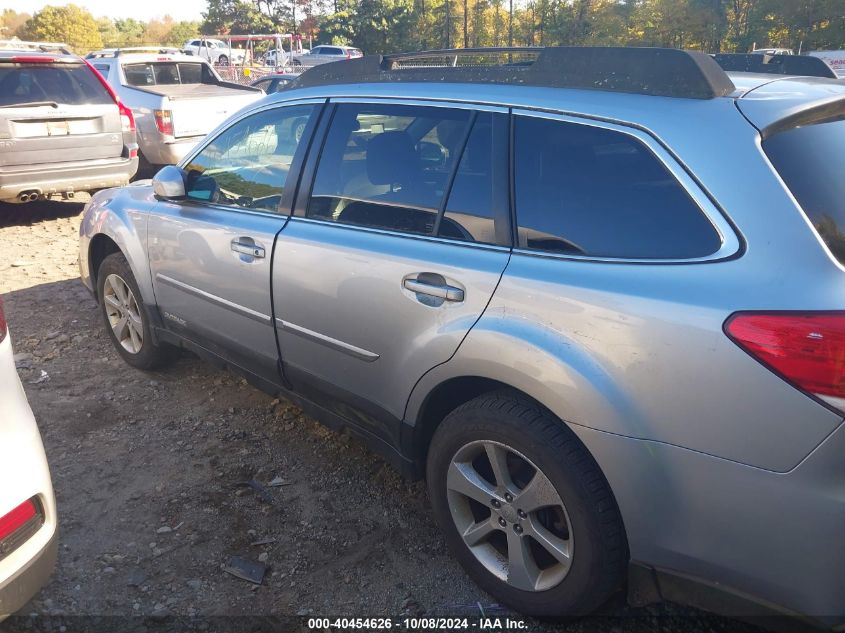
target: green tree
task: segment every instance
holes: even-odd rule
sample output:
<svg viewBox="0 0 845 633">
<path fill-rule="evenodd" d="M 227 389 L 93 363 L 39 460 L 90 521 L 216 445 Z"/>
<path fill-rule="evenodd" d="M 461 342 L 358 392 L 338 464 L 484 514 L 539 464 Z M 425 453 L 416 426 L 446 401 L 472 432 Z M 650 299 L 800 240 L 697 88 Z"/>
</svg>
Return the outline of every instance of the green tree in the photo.
<svg viewBox="0 0 845 633">
<path fill-rule="evenodd" d="M 64 6 L 58 7 L 49 5 L 34 14 L 22 27 L 21 33 L 26 39 L 64 42 L 81 54 L 104 46 L 96 21 L 88 11 L 72 3 Z"/>
<path fill-rule="evenodd" d="M 144 43 L 144 34 L 146 25 L 142 22 L 133 18 L 118 19 L 113 22 L 119 33 L 119 42 L 118 46 L 136 46 Z"/>
<path fill-rule="evenodd" d="M 180 21 L 174 23 L 172 27 L 166 36 L 162 43 L 168 45 L 181 47 L 188 41 L 197 37 L 200 33 L 200 22 L 188 21 Z"/>
</svg>

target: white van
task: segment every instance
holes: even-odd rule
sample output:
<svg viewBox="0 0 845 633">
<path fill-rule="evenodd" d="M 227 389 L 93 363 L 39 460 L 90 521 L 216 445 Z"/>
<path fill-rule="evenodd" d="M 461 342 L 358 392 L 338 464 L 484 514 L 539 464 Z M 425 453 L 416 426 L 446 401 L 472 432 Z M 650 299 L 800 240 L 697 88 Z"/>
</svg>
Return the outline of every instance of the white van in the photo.
<svg viewBox="0 0 845 633">
<path fill-rule="evenodd" d="M 808 55 L 821 58 L 833 69 L 840 78 L 845 78 L 845 50 L 838 50 L 836 51 L 817 51 L 808 53 Z"/>
</svg>

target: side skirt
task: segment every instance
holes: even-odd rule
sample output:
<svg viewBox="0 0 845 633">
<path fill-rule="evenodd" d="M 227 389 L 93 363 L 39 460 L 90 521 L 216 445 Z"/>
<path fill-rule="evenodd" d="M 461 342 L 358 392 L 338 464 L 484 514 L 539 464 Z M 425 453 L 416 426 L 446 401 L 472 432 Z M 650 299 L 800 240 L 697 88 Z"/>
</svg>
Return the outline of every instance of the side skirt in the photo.
<svg viewBox="0 0 845 633">
<path fill-rule="evenodd" d="M 308 415 L 315 418 L 327 427 L 338 432 L 348 432 L 358 438 L 371 450 L 381 456 L 405 477 L 415 479 L 420 477 L 414 461 L 401 454 L 397 448 L 365 429 L 310 400 L 246 369 L 217 353 L 162 327 L 154 327 L 156 339 L 190 351 L 209 363 L 221 368 L 230 370 L 246 379 L 250 384 L 270 395 L 285 398 L 298 406 Z"/>
</svg>

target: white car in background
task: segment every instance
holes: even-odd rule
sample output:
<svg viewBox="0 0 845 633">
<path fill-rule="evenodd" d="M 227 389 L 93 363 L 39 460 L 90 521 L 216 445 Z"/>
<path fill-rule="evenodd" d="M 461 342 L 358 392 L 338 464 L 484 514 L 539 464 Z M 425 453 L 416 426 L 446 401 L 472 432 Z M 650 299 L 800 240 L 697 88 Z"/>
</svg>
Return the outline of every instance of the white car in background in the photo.
<svg viewBox="0 0 845 633">
<path fill-rule="evenodd" d="M 293 53 L 291 63 L 292 66 L 300 66 L 308 68 L 322 64 L 336 61 L 353 59 L 362 57 L 363 53 L 360 49 L 348 46 L 319 45 L 315 47 L 308 52 L 300 53 Z"/>
<path fill-rule="evenodd" d="M 54 568 L 57 551 L 57 524 L 55 499 L 48 466 L 40 434 L 15 368 L 11 343 L 0 300 L 0 621 L 21 608 L 45 585 Z"/>
<path fill-rule="evenodd" d="M 244 49 L 233 47 L 221 40 L 217 39 L 194 39 L 185 43 L 183 49 L 186 53 L 203 58 L 211 63 L 225 65 L 232 63 L 238 65 L 243 65 L 246 53 Z"/>
</svg>

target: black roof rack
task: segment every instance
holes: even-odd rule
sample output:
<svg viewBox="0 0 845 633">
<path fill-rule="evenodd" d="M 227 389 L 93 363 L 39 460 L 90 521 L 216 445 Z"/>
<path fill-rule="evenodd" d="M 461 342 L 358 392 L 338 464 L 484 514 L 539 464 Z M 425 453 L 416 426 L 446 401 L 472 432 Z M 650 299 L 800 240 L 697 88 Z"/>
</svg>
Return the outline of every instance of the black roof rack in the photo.
<svg viewBox="0 0 845 633">
<path fill-rule="evenodd" d="M 297 81 L 301 87 L 348 83 L 437 81 L 452 83 L 487 83 L 587 89 L 684 98 L 709 99 L 730 94 L 736 89 L 728 76 L 708 54 L 675 49 L 603 47 L 522 47 L 436 50 L 382 56 L 373 55 L 316 66 L 304 73 Z M 503 59 L 497 65 L 490 62 Z"/>
<path fill-rule="evenodd" d="M 754 53 L 752 54 L 715 54 L 713 57 L 720 67 L 726 71 L 806 76 L 830 78 L 837 78 L 836 73 L 822 59 L 810 56 L 790 55 L 774 55 Z"/>
</svg>

